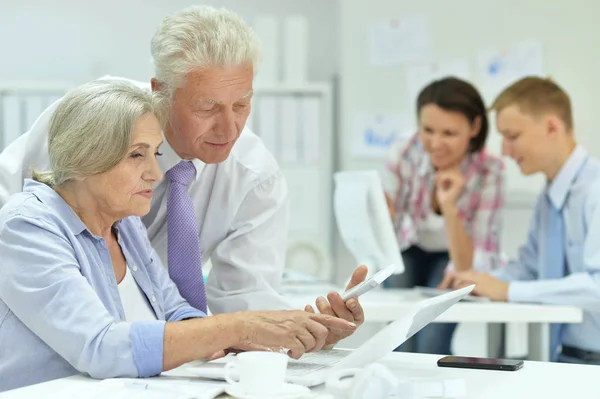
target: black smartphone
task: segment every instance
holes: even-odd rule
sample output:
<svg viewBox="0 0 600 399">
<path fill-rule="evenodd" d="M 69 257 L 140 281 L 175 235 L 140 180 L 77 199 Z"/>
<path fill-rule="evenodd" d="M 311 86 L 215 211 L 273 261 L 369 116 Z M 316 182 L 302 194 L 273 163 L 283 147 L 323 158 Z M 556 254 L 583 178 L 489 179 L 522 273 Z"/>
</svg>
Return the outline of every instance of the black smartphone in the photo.
<svg viewBox="0 0 600 399">
<path fill-rule="evenodd" d="M 467 368 L 478 369 L 510 371 L 515 371 L 521 369 L 523 366 L 523 360 L 501 359 L 452 356 L 446 356 L 438 360 L 437 365 L 440 367 Z"/>
</svg>

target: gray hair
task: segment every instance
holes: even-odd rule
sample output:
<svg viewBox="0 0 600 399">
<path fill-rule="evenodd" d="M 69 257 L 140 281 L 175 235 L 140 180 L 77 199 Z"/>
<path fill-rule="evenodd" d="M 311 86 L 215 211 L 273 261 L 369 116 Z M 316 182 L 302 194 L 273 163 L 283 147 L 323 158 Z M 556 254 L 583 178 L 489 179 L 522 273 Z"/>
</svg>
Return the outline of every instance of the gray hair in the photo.
<svg viewBox="0 0 600 399">
<path fill-rule="evenodd" d="M 136 121 L 145 114 L 155 115 L 163 127 L 168 111 L 166 107 L 167 102 L 163 96 L 138 87 L 133 83 L 122 80 L 97 80 L 78 87 L 67 94 L 58 105 L 49 122 L 48 148 L 51 170 L 43 172 L 37 171 L 32 172 L 33 179 L 53 187 L 58 187 L 73 179 L 86 177 L 105 172 L 116 166 L 127 154 L 131 146 L 132 134 Z"/>
<path fill-rule="evenodd" d="M 227 67 L 247 65 L 252 64 L 256 73 L 261 51 L 260 41 L 250 26 L 234 13 L 225 9 L 218 9 L 208 6 L 193 6 L 167 16 L 159 26 L 151 42 L 151 51 L 155 69 L 155 76 L 159 83 L 165 85 L 166 95 L 171 96 L 175 90 L 183 85 L 187 74 L 192 71 L 205 69 L 211 67 Z"/>
</svg>

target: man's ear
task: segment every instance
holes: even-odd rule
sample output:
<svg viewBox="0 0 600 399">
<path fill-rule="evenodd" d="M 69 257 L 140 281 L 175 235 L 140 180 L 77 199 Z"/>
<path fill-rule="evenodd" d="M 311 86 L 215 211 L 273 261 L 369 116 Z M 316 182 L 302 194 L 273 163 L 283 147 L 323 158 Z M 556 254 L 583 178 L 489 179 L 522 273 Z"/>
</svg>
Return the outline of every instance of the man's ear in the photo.
<svg viewBox="0 0 600 399">
<path fill-rule="evenodd" d="M 151 81 L 151 88 L 153 92 L 157 92 L 162 90 L 163 86 L 163 84 L 158 82 L 156 78 L 152 78 Z"/>
<path fill-rule="evenodd" d="M 554 115 L 549 115 L 546 119 L 546 126 L 547 132 L 550 137 L 556 137 L 557 134 L 563 130 L 564 130 L 564 124 L 559 118 Z"/>
</svg>

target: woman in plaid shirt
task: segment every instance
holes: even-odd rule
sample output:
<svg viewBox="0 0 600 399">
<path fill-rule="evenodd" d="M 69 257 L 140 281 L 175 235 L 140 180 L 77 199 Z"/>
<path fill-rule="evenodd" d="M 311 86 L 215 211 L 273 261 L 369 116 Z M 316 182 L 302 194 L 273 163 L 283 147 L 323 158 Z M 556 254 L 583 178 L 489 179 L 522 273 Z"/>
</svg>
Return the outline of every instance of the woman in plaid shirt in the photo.
<svg viewBox="0 0 600 399">
<path fill-rule="evenodd" d="M 479 93 L 470 83 L 454 78 L 446 78 L 434 82 L 423 89 L 417 100 L 419 131 L 410 138 L 403 137 L 392 145 L 387 163 L 384 184 L 406 269 L 404 274 L 392 277 L 388 282 L 390 287 L 439 286 L 446 271 L 463 271 L 472 268 L 489 271 L 500 265 L 499 239 L 501 224 L 503 173 L 503 161 L 486 152 L 484 148 L 488 132 L 488 122 L 485 105 Z M 399 349 L 416 351 L 422 353 L 450 354 L 450 343 L 456 324 L 436 324 L 428 326 Z"/>
</svg>

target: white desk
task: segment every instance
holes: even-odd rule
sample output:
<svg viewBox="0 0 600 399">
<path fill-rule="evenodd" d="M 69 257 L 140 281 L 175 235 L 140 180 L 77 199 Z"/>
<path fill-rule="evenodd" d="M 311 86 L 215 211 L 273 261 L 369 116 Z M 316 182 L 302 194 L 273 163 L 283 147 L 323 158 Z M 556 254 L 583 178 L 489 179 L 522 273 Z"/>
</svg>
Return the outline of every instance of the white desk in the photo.
<svg viewBox="0 0 600 399">
<path fill-rule="evenodd" d="M 436 362 L 440 356 L 404 353 L 391 353 L 381 363 L 387 366 L 400 378 L 432 378 L 436 379 L 461 378 L 466 382 L 466 395 L 463 399 L 530 399 L 534 398 L 555 399 L 567 399 L 573 397 L 584 399 L 600 398 L 600 384 L 596 383 L 600 372 L 600 367 L 536 362 L 525 362 L 523 369 L 513 372 L 438 368 Z M 0 395 L 0 399 L 25 399 L 47 397 L 58 394 L 63 390 L 81 390 L 83 399 L 85 393 L 92 394 L 97 381 L 81 376 L 75 376 L 6 392 Z M 315 394 L 325 392 L 325 386 L 313 388 Z"/>
<path fill-rule="evenodd" d="M 581 323 L 583 315 L 581 309 L 573 307 L 507 303 L 501 302 L 470 302 L 462 301 L 455 305 L 439 317 L 435 322 L 450 322 L 461 323 L 465 322 L 490 323 L 527 323 L 529 327 L 529 344 L 530 360 L 548 361 L 549 335 L 549 323 Z M 361 303 L 365 312 L 365 320 L 369 323 L 388 323 L 401 317 L 418 301 L 426 298 L 413 290 L 393 289 L 387 289 L 370 292 L 361 297 Z M 326 295 L 330 286 L 324 285 L 308 286 L 295 285 L 284 287 L 284 295 L 286 299 L 293 307 L 302 308 L 307 304 L 313 304 L 318 295 Z M 494 341 L 488 338 L 488 346 L 494 346 Z M 492 349 L 488 353 L 495 353 Z"/>
</svg>

